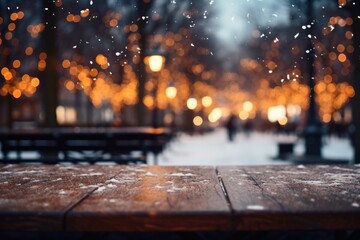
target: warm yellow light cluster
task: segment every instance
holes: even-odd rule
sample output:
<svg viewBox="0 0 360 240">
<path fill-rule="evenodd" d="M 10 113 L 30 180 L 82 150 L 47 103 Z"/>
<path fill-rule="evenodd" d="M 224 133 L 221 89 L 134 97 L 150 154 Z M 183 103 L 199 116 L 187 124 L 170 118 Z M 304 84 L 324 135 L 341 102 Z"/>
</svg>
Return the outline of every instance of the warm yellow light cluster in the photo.
<svg viewBox="0 0 360 240">
<path fill-rule="evenodd" d="M 85 9 L 80 11 L 80 14 L 73 14 L 69 13 L 66 17 L 66 21 L 69 22 L 77 23 L 81 21 L 81 18 L 85 18 L 89 16 L 90 12 L 90 10 L 89 9 Z"/>
<path fill-rule="evenodd" d="M 102 54 L 98 54 L 96 57 L 96 63 L 103 69 L 107 69 L 109 67 L 109 63 L 107 57 L 106 57 Z"/>
<path fill-rule="evenodd" d="M 119 23 L 122 17 L 122 15 L 118 12 L 109 12 L 103 17 L 103 21 L 106 25 L 106 26 L 110 27 L 114 27 L 118 26 Z"/>
<path fill-rule="evenodd" d="M 265 119 L 268 113 L 268 109 L 274 106 L 280 106 L 278 105 L 285 106 L 294 105 L 299 106 L 302 110 L 307 109 L 308 105 L 308 95 L 310 92 L 309 88 L 307 85 L 299 83 L 298 81 L 288 81 L 280 85 L 273 88 L 270 87 L 268 80 L 264 79 L 260 81 L 260 85 L 256 93 L 256 97 L 257 103 L 254 105 L 257 106 L 258 110 Z"/>
<path fill-rule="evenodd" d="M 43 52 L 39 54 L 38 69 L 40 71 L 45 71 L 46 69 L 47 63 L 46 65 L 47 54 L 44 52 Z"/>
<path fill-rule="evenodd" d="M 45 29 L 45 25 L 41 23 L 34 25 L 29 25 L 27 28 L 27 30 L 33 38 L 34 38 L 38 37 L 39 33 L 43 31 Z"/>
<path fill-rule="evenodd" d="M 25 15 L 23 11 L 18 11 L 20 12 L 15 12 L 10 15 L 10 20 L 13 21 L 19 20 L 24 18 Z"/>
<path fill-rule="evenodd" d="M 320 81 L 316 84 L 314 89 L 317 94 L 316 100 L 319 106 L 319 110 L 320 116 L 323 122 L 327 123 L 331 121 L 334 113 L 340 109 L 347 103 L 350 98 L 354 97 L 355 92 L 352 86 L 345 82 L 336 84 L 325 79 Z"/>
<path fill-rule="evenodd" d="M 15 69 L 10 69 L 4 66 L 1 70 L 1 74 L 4 78 L 6 81 L 4 85 L 0 88 L 0 94 L 1 96 L 5 96 L 8 94 L 12 95 L 15 98 L 20 98 L 23 94 L 28 97 L 32 96 L 36 91 L 37 87 L 40 85 L 40 81 L 38 78 L 29 76 L 28 74 L 25 74 L 21 76 L 17 73 Z M 20 60 L 16 60 L 13 62 L 19 61 L 19 65 L 20 64 Z"/>
<path fill-rule="evenodd" d="M 248 101 L 243 102 L 242 107 L 242 108 L 239 112 L 239 118 L 242 120 L 246 120 L 250 118 L 252 119 L 253 118 L 256 116 L 256 109 L 253 103 L 252 102 L 247 100 Z"/>
<path fill-rule="evenodd" d="M 138 81 L 135 73 L 130 65 L 124 66 L 124 74 L 120 84 L 114 83 L 114 79 L 110 75 L 95 68 L 91 68 L 79 64 L 75 61 L 71 61 L 65 58 L 62 62 L 62 67 L 67 70 L 71 79 L 65 80 L 64 85 L 66 89 L 70 91 L 81 90 L 87 95 L 88 95 L 92 103 L 96 107 L 100 107 L 105 102 L 109 102 L 112 106 L 113 110 L 117 112 L 125 105 L 134 105 L 137 101 L 137 87 Z M 97 63 L 101 66 L 107 61 L 106 57 L 99 53 L 96 58 Z"/>
<path fill-rule="evenodd" d="M 68 22 L 72 22 L 76 23 L 80 22 L 81 18 L 81 17 L 80 15 L 68 14 L 66 18 L 67 23 Z"/>
<path fill-rule="evenodd" d="M 240 64 L 241 67 L 249 71 L 256 71 L 258 72 L 262 70 L 262 68 L 260 64 L 255 60 L 251 59 L 248 59 L 244 58 L 246 59 L 241 59 Z"/>
</svg>

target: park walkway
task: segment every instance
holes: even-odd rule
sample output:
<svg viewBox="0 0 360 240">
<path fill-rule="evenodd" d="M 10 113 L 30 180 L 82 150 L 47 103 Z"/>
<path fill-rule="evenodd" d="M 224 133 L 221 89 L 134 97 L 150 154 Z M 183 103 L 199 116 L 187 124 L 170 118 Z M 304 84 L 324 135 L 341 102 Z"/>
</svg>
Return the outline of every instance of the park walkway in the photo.
<svg viewBox="0 0 360 240">
<path fill-rule="evenodd" d="M 159 165 L 257 165 L 280 164 L 286 164 L 287 162 L 272 159 L 277 155 L 277 143 L 279 140 L 294 139 L 295 136 L 276 135 L 267 133 L 254 132 L 248 135 L 241 133 L 238 134 L 233 142 L 228 142 L 225 129 L 218 129 L 214 131 L 203 135 L 195 135 L 191 136 L 186 134 L 180 134 L 178 138 L 170 144 L 166 150 L 158 158 Z M 348 139 L 340 139 L 336 137 L 325 137 L 322 151 L 323 157 L 331 159 L 353 159 L 353 149 Z M 304 143 L 300 139 L 295 146 L 294 153 L 300 155 L 304 153 Z M 151 164 L 152 159 L 151 156 L 149 159 Z"/>
</svg>

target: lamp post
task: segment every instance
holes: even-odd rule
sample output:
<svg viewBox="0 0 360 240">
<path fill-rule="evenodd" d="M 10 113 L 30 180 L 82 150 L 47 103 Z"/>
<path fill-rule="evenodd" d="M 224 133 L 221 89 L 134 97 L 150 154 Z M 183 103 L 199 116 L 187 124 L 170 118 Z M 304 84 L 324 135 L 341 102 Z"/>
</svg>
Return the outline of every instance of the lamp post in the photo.
<svg viewBox="0 0 360 240">
<path fill-rule="evenodd" d="M 166 96 L 170 101 L 170 102 L 175 98 L 177 94 L 177 90 L 175 86 L 174 86 L 172 82 L 171 82 L 169 86 L 166 88 L 165 92 Z M 171 119 L 170 126 L 172 130 L 175 130 L 175 125 L 176 127 L 175 120 L 175 115 L 173 111 L 171 105 L 170 107 L 170 113 Z"/>
<path fill-rule="evenodd" d="M 165 61 L 165 57 L 162 55 L 158 54 L 154 54 L 149 56 L 148 57 L 148 64 L 150 69 L 152 73 L 156 74 L 156 76 L 154 86 L 154 107 L 152 119 L 152 123 L 154 128 L 158 128 L 159 126 L 159 113 L 157 96 L 158 84 L 158 74 L 162 69 Z"/>
<path fill-rule="evenodd" d="M 315 85 L 314 68 L 314 52 L 313 44 L 311 39 L 313 36 L 313 31 L 314 25 L 308 27 L 308 45 L 307 47 L 309 51 L 308 58 L 308 73 L 309 77 L 308 84 L 310 89 L 309 98 L 309 108 L 307 114 L 307 123 L 306 127 L 304 131 L 305 147 L 305 155 L 310 156 L 321 157 L 321 147 L 322 143 L 321 141 L 322 135 L 321 128 L 321 124 L 318 118 L 318 115 L 316 107 L 315 96 L 316 94 L 314 89 Z M 307 0 L 308 4 L 307 5 L 307 17 L 309 24 L 313 17 L 312 10 L 312 0 Z"/>
</svg>

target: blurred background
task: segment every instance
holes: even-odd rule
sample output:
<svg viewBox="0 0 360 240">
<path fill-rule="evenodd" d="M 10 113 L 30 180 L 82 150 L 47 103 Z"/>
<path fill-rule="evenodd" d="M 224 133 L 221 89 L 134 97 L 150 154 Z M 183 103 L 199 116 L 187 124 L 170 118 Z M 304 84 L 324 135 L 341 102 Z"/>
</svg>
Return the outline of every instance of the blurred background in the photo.
<svg viewBox="0 0 360 240">
<path fill-rule="evenodd" d="M 224 126 L 231 115 L 236 116 L 237 131 L 251 131 L 293 134 L 304 136 L 305 141 L 316 142 L 325 134 L 355 141 L 359 101 L 355 94 L 357 88 L 359 39 L 355 33 L 358 29 L 359 7 L 356 1 L 338 0 L 252 0 L 242 1 L 196 0 L 78 0 L 38 0 L 34 1 L 4 0 L 0 2 L 0 57 L 0 128 L 6 129 L 69 126 L 141 126 L 168 127 L 179 132 L 193 133 L 205 133 Z M 317 155 L 319 150 L 309 149 L 307 153 Z"/>
</svg>

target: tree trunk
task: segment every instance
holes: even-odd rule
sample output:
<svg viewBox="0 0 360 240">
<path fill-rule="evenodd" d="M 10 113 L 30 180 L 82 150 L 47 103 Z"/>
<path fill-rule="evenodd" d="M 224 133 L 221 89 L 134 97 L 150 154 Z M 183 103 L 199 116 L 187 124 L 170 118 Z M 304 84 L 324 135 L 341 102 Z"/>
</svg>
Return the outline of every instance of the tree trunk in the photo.
<svg viewBox="0 0 360 240">
<path fill-rule="evenodd" d="M 44 0 L 42 2 L 44 8 L 48 9 L 47 11 L 43 11 L 43 21 L 45 25 L 45 29 L 43 34 L 44 50 L 47 55 L 46 64 L 46 70 L 44 71 L 43 78 L 41 82 L 42 86 L 43 105 L 44 115 L 44 127 L 54 127 L 58 126 L 57 122 L 56 113 L 56 108 L 58 105 L 58 75 L 56 67 L 57 60 L 56 37 L 56 7 L 54 1 Z"/>
<path fill-rule="evenodd" d="M 146 124 L 145 119 L 145 111 L 146 109 L 143 100 L 145 93 L 146 71 L 144 60 L 146 56 L 147 42 L 147 36 L 145 28 L 146 27 L 146 23 L 144 19 L 142 19 L 143 16 L 147 16 L 151 8 L 153 1 L 137 0 L 138 12 L 137 18 L 138 24 L 138 32 L 141 36 L 138 43 L 141 50 L 139 56 L 141 61 L 137 65 L 137 72 L 136 70 L 138 81 L 138 102 L 136 107 L 137 113 L 137 126 L 143 126 Z"/>
</svg>

